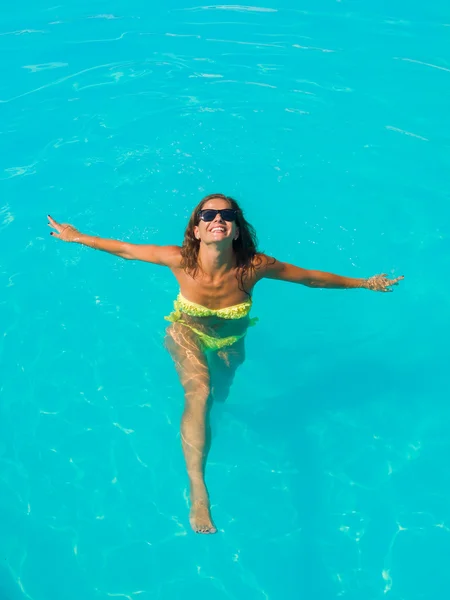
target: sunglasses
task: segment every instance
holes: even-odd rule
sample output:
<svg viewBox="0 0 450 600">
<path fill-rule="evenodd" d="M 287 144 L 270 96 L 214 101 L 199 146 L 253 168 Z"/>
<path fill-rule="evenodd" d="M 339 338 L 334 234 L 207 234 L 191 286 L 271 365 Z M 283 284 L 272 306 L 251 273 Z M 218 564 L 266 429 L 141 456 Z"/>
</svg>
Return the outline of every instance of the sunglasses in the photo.
<svg viewBox="0 0 450 600">
<path fill-rule="evenodd" d="M 199 210 L 198 215 L 199 219 L 206 222 L 210 222 L 214 220 L 219 213 L 221 217 L 224 221 L 232 222 L 237 219 L 237 212 L 235 209 L 231 209 L 227 208 L 228 209 L 209 209 Z"/>
</svg>

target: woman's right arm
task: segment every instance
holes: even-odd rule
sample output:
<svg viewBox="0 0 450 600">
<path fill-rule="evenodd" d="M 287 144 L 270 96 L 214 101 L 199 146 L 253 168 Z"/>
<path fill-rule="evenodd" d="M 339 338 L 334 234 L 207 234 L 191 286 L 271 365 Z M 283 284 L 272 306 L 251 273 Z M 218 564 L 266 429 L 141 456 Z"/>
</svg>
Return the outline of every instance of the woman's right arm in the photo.
<svg viewBox="0 0 450 600">
<path fill-rule="evenodd" d="M 139 260 L 165 266 L 172 267 L 178 266 L 181 260 L 180 249 L 178 246 L 164 246 L 141 244 L 134 244 L 117 240 L 97 237 L 84 234 L 71 225 L 67 224 L 60 224 L 48 215 L 49 226 L 57 231 L 53 231 L 49 234 L 63 241 L 77 243 L 121 257 L 128 260 Z"/>
</svg>

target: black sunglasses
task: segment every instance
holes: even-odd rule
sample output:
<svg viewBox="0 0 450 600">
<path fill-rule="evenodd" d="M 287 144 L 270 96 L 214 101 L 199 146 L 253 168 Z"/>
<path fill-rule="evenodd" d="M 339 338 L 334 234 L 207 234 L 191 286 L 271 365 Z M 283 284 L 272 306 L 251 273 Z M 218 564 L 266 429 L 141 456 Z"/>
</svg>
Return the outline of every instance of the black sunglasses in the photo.
<svg viewBox="0 0 450 600">
<path fill-rule="evenodd" d="M 232 222 L 237 219 L 237 212 L 235 209 L 231 209 L 227 208 L 228 209 L 203 209 L 198 212 L 198 218 L 206 222 L 210 222 L 214 220 L 219 213 L 221 217 L 224 221 Z"/>
</svg>

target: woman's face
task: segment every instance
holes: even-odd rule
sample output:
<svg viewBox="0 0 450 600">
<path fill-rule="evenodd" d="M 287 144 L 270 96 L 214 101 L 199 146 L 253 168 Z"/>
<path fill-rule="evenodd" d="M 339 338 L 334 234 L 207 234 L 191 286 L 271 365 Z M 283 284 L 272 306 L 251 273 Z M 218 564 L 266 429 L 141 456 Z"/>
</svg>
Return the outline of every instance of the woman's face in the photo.
<svg viewBox="0 0 450 600">
<path fill-rule="evenodd" d="M 212 244 L 231 245 L 233 240 L 238 238 L 239 230 L 235 221 L 225 221 L 219 212 L 212 221 L 208 222 L 200 219 L 198 224 L 194 228 L 194 234 L 196 238 L 207 244 Z M 209 200 L 203 205 L 201 210 L 212 209 L 231 209 L 230 203 L 226 200 L 218 198 L 214 198 Z"/>
</svg>

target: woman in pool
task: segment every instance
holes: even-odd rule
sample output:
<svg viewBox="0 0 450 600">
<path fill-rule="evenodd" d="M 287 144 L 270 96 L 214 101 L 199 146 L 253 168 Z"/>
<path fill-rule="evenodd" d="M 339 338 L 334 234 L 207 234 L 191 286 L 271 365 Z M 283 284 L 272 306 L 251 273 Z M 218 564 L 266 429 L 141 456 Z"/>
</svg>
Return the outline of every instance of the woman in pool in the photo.
<svg viewBox="0 0 450 600">
<path fill-rule="evenodd" d="M 257 282 L 264 278 L 276 279 L 318 288 L 359 288 L 388 293 L 403 277 L 388 280 L 385 274 L 364 279 L 344 277 L 324 272 L 307 270 L 275 259 L 258 252 L 254 229 L 246 220 L 242 210 L 234 199 L 221 194 L 214 194 L 205 197 L 193 211 L 187 226 L 182 246 L 141 245 L 85 235 L 69 224 L 60 224 L 49 216 L 49 226 L 57 231 L 50 234 L 66 242 L 75 242 L 131 260 L 138 260 L 169 267 L 179 283 L 180 292 L 174 304 L 174 310 L 167 318 L 171 323 L 166 330 L 166 346 L 174 361 L 185 394 L 185 405 L 181 425 L 181 438 L 190 484 L 190 524 L 197 533 L 215 533 L 216 529 L 211 519 L 208 493 L 204 478 L 204 468 L 208 443 L 208 410 L 211 399 L 225 399 L 237 368 L 245 359 L 244 341 L 247 330 L 254 322 L 249 316 L 253 289 Z M 218 367 L 222 369 L 222 380 L 219 390 L 210 383 Z"/>
</svg>

